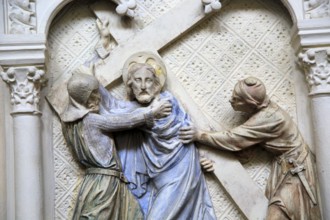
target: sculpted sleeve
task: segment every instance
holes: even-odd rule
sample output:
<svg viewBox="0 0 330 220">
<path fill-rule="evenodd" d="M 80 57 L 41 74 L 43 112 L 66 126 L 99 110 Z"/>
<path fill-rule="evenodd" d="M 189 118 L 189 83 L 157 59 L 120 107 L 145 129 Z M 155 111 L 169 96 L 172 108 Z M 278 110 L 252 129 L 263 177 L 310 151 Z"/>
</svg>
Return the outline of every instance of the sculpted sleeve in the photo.
<svg viewBox="0 0 330 220">
<path fill-rule="evenodd" d="M 232 151 L 238 151 L 256 144 L 264 142 L 275 138 L 280 136 L 284 123 L 284 118 L 280 117 L 275 113 L 270 115 L 268 112 L 259 112 L 254 115 L 247 121 L 243 124 L 239 126 L 227 131 L 215 132 L 202 132 L 199 140 L 198 141 L 204 144 L 212 146 L 220 149 Z"/>
<path fill-rule="evenodd" d="M 89 119 L 84 121 L 93 127 L 99 128 L 101 130 L 108 132 L 125 130 L 132 129 L 132 128 L 144 125 L 149 125 L 150 127 L 150 123 L 153 123 L 153 116 L 150 109 L 148 108 L 140 108 L 130 113 L 119 113 L 103 115 L 95 114 L 90 114 L 85 118 Z"/>
</svg>

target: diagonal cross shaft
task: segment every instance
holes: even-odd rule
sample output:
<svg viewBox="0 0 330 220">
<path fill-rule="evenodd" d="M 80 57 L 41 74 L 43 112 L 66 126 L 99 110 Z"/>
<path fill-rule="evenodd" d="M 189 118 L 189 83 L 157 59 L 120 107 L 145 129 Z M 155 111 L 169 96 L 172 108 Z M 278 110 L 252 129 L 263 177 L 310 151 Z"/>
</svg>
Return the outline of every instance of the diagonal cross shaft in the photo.
<svg viewBox="0 0 330 220">
<path fill-rule="evenodd" d="M 103 84 L 107 86 L 116 79 L 120 78 L 121 76 L 124 63 L 131 54 L 142 51 L 158 51 L 165 47 L 207 17 L 203 11 L 202 3 L 198 1 L 194 1 L 186 0 L 180 5 L 158 19 L 144 29 L 134 33 L 110 53 L 104 65 L 99 66 L 96 70 L 96 75 Z M 208 155 L 216 162 L 215 169 L 215 175 L 225 189 L 248 219 L 264 219 L 268 203 L 267 199 L 242 166 L 231 154 L 212 150 L 209 150 Z M 169 73 L 167 77 L 168 87 L 186 108 L 197 125 L 202 128 L 209 129 L 210 120 L 205 117 L 203 113 L 194 102 L 183 87 L 176 78 L 174 74 Z M 222 130 L 218 124 L 211 123 L 216 130 Z M 113 30 L 115 35 L 116 30 Z"/>
<path fill-rule="evenodd" d="M 216 177 L 221 184 L 245 216 L 247 219 L 256 220 L 260 220 L 265 218 L 268 205 L 268 200 L 261 191 L 238 160 L 230 153 L 223 151 L 212 149 L 201 145 L 201 150 L 206 151 L 207 157 L 215 162 L 214 167 L 214 173 Z M 175 97 L 178 98 L 193 120 L 197 127 L 207 130 L 214 129 L 218 131 L 223 130 L 221 126 L 213 121 L 208 119 L 192 99 L 179 82 L 175 75 L 169 73 L 167 77 L 168 90 L 172 91 Z"/>
<path fill-rule="evenodd" d="M 158 51 L 176 39 L 208 16 L 203 13 L 203 4 L 199 1 L 185 0 L 182 4 L 165 14 L 150 25 L 134 34 L 126 40 L 126 42 L 119 45 L 112 51 L 109 57 L 105 60 L 105 64 L 101 65 L 96 68 L 96 75 L 104 85 L 108 85 L 116 79 L 121 77 L 122 68 L 125 62 L 130 55 L 140 51 Z M 111 33 L 115 36 L 117 34 Z"/>
</svg>

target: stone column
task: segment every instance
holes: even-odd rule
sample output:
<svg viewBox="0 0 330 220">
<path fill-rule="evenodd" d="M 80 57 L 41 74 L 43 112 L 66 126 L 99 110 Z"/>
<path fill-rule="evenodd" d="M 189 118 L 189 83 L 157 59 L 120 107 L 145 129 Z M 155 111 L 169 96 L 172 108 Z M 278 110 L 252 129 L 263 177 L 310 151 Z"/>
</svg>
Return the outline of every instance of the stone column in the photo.
<svg viewBox="0 0 330 220">
<path fill-rule="evenodd" d="M 25 66 L 23 67 L 11 67 L 5 72 L 0 71 L 2 79 L 7 83 L 10 88 L 10 95 L 12 107 L 12 111 L 14 135 L 14 173 L 15 179 L 14 183 L 15 187 L 15 220 L 21 220 L 29 219 L 38 220 L 43 220 L 43 193 L 42 174 L 41 141 L 40 118 L 41 114 L 38 108 L 41 87 L 43 82 L 44 71 L 40 70 L 33 66 Z"/>
<path fill-rule="evenodd" d="M 329 129 L 330 121 L 330 48 L 320 48 L 316 49 L 309 49 L 299 55 L 300 62 L 305 71 L 307 83 L 308 83 L 310 90 L 312 117 L 315 142 L 315 147 L 319 180 L 324 220 L 325 219 L 330 219 L 330 180 L 329 182 L 330 174 L 330 133 Z"/>
</svg>

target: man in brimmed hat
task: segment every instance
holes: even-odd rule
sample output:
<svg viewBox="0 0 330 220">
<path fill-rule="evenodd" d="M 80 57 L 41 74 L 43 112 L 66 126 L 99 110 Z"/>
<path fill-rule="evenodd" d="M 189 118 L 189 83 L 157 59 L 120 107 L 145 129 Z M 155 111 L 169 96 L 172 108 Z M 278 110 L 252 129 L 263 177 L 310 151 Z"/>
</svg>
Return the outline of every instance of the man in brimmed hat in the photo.
<svg viewBox="0 0 330 220">
<path fill-rule="evenodd" d="M 86 172 L 77 198 L 74 212 L 73 219 L 97 219 L 104 220 L 143 219 L 142 213 L 137 202 L 126 186 L 127 181 L 122 172 L 122 167 L 115 146 L 115 142 L 111 133 L 117 131 L 125 130 L 144 125 L 152 126 L 156 118 L 166 117 L 171 111 L 171 104 L 165 101 L 158 102 L 149 107 L 137 108 L 127 113 L 118 113 L 112 114 L 110 110 L 115 101 L 99 83 L 94 76 L 83 74 L 76 74 L 71 77 L 68 83 L 67 87 L 70 98 L 68 106 L 66 110 L 61 116 L 63 132 L 64 136 L 69 147 L 71 147 L 80 164 L 86 168 Z M 108 108 L 107 114 L 99 114 L 101 101 L 101 112 L 103 105 Z"/>
<path fill-rule="evenodd" d="M 180 137 L 184 143 L 189 143 L 194 140 L 218 149 L 232 151 L 239 151 L 254 145 L 259 144 L 276 156 L 275 157 L 270 173 L 266 190 L 266 195 L 269 200 L 269 204 L 267 216 L 268 220 L 302 219 L 314 220 L 321 219 L 317 193 L 317 182 L 314 156 L 301 135 L 297 127 L 289 115 L 275 103 L 268 98 L 264 84 L 258 79 L 254 77 L 249 77 L 238 82 L 235 86 L 230 102 L 234 110 L 248 113 L 252 116 L 243 124 L 230 130 L 215 132 L 202 131 L 191 126 L 181 129 Z"/>
</svg>

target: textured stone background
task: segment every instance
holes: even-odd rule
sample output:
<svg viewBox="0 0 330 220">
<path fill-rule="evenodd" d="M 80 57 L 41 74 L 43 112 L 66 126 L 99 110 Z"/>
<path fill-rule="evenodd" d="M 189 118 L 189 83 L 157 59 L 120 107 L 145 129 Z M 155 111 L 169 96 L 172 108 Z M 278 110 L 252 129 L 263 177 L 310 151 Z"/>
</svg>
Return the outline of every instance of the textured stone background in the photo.
<svg viewBox="0 0 330 220">
<path fill-rule="evenodd" d="M 296 112 L 295 93 L 293 83 L 293 51 L 290 45 L 290 36 L 289 32 L 291 24 L 290 18 L 280 1 L 268 0 L 232 0 L 227 2 L 220 12 L 195 28 L 180 39 L 160 52 L 166 63 L 170 74 L 175 74 L 192 98 L 207 116 L 221 125 L 225 128 L 230 128 L 245 120 L 244 116 L 233 111 L 228 102 L 234 85 L 238 80 L 250 75 L 258 77 L 264 81 L 272 100 L 278 102 L 296 121 Z M 48 37 L 49 51 L 49 57 L 48 68 L 51 74 L 50 83 L 59 80 L 61 75 L 70 73 L 93 56 L 95 45 L 99 38 L 94 16 L 87 6 L 79 1 L 66 7 L 53 21 Z M 53 122 L 54 157 L 55 181 L 55 212 L 56 219 L 71 219 L 74 202 L 82 176 L 82 171 L 72 157 L 70 152 L 65 144 L 58 119 L 54 115 Z M 239 159 L 260 188 L 264 190 L 269 171 L 270 157 L 266 152 L 259 148 L 255 148 L 238 154 Z M 228 197 L 219 183 L 211 176 L 206 176 L 218 219 L 244 219 L 238 208 Z M 178 0 L 165 1 L 157 0 L 137 0 L 138 4 L 136 21 L 142 29 L 150 24 L 156 19 L 182 1 Z M 124 88 L 120 85 L 113 91 L 117 96 L 124 97 Z"/>
</svg>

